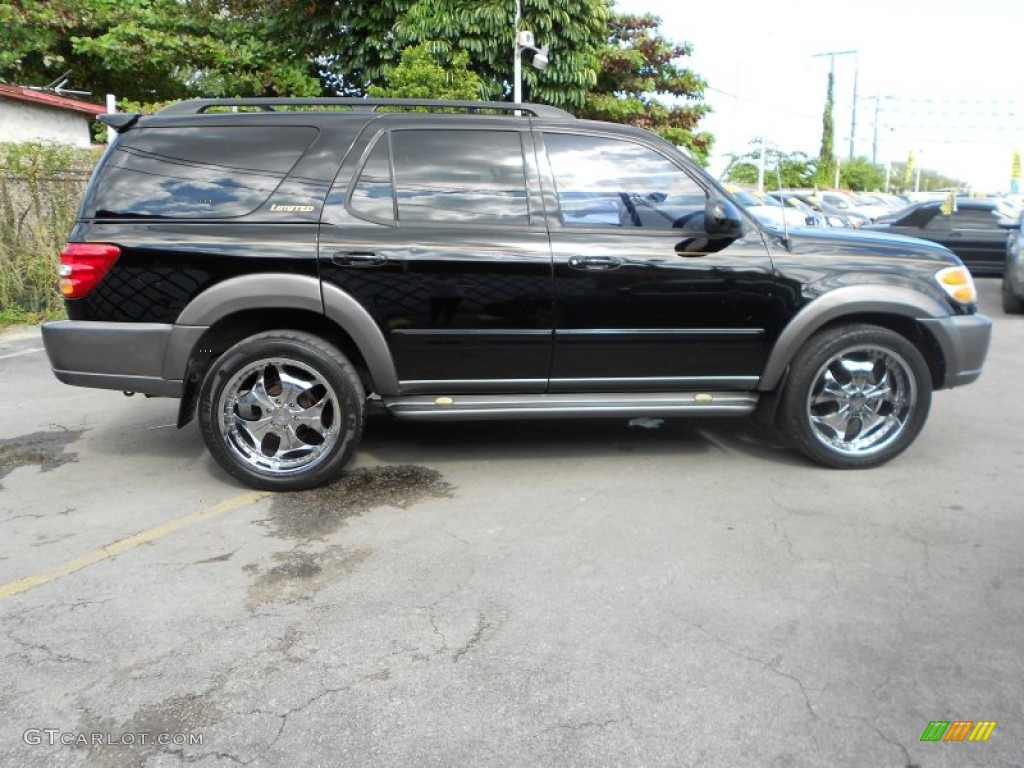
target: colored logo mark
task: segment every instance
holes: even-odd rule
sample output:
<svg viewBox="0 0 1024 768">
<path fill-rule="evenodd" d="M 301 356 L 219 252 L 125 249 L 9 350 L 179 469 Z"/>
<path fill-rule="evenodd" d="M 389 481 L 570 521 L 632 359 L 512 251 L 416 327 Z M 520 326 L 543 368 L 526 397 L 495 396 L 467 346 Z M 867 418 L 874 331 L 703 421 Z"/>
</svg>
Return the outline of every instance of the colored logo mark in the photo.
<svg viewBox="0 0 1024 768">
<path fill-rule="evenodd" d="M 920 741 L 987 741 L 997 725 L 997 721 L 930 721 L 921 737 Z"/>
</svg>

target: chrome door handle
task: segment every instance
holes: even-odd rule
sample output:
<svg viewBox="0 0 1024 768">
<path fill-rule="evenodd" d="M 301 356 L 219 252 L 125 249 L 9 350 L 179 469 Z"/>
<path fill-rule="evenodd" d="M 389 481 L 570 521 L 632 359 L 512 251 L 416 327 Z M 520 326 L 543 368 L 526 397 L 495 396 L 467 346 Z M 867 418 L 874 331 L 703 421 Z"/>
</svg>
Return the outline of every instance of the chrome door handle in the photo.
<svg viewBox="0 0 1024 768">
<path fill-rule="evenodd" d="M 383 266 L 386 262 L 385 258 L 373 252 L 352 251 L 354 252 L 337 252 L 332 255 L 331 260 L 334 264 L 340 266 L 363 267 Z"/>
<path fill-rule="evenodd" d="M 570 257 L 568 263 L 570 268 L 586 270 L 608 270 L 617 268 L 622 265 L 622 261 L 619 257 L 591 256 L 589 257 Z"/>
</svg>

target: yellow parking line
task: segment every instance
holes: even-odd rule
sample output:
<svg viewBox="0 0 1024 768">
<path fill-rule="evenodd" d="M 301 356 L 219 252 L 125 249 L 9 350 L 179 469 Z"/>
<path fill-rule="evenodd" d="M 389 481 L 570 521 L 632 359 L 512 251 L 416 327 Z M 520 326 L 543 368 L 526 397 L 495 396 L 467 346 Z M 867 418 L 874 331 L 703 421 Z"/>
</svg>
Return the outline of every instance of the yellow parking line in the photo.
<svg viewBox="0 0 1024 768">
<path fill-rule="evenodd" d="M 0 586 L 0 600 L 6 599 L 82 569 L 116 556 L 141 545 L 155 540 L 186 527 L 199 523 L 240 507 L 254 503 L 270 495 L 270 492 L 253 491 L 231 499 L 226 500 L 214 506 L 186 515 L 120 540 L 62 564 L 50 570 Z"/>
</svg>

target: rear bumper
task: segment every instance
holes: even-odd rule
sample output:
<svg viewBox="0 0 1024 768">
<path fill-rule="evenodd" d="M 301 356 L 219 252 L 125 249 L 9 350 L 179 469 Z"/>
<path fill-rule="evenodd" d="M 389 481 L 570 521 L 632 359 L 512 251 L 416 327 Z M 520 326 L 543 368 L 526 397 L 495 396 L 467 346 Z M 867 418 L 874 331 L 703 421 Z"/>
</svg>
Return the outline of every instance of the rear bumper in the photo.
<svg viewBox="0 0 1024 768">
<path fill-rule="evenodd" d="M 190 353 L 206 327 L 148 323 L 123 323 L 88 321 L 55 321 L 42 325 L 43 342 L 55 376 L 64 383 L 87 387 L 128 391 L 160 396 L 179 397 Z"/>
<path fill-rule="evenodd" d="M 980 314 L 938 318 L 918 319 L 938 341 L 945 361 L 945 377 L 941 388 L 951 388 L 971 383 L 981 375 L 983 364 L 990 344 L 992 325 L 991 319 Z"/>
</svg>

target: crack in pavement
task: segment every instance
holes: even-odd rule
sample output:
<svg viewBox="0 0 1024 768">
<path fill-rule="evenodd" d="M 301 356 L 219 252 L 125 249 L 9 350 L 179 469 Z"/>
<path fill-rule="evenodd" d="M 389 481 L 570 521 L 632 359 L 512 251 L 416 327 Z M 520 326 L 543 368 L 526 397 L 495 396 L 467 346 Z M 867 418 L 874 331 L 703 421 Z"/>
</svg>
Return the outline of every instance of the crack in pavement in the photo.
<svg viewBox="0 0 1024 768">
<path fill-rule="evenodd" d="M 281 722 L 278 731 L 266 748 L 267 753 L 275 746 L 282 736 L 287 725 L 289 717 L 302 712 L 318 701 L 332 694 L 348 692 L 359 683 L 371 680 L 378 682 L 390 678 L 389 670 L 385 678 L 383 670 L 372 674 L 362 676 L 350 684 L 334 688 L 327 688 L 308 699 L 305 703 L 282 712 L 276 712 L 257 709 L 249 710 L 245 715 L 260 714 L 281 718 Z"/>
<path fill-rule="evenodd" d="M 775 668 L 768 662 L 758 657 L 747 655 L 733 648 L 724 641 L 699 624 L 689 624 L 702 633 L 730 654 L 742 659 L 760 666 L 774 674 L 794 682 L 799 688 L 808 711 L 817 721 L 822 719 L 813 706 L 803 681 L 794 675 Z"/>
<path fill-rule="evenodd" d="M 65 663 L 72 662 L 87 665 L 93 663 L 88 660 L 67 654 L 62 654 L 52 650 L 48 645 L 31 643 L 23 640 L 15 636 L 9 629 L 4 632 L 8 638 L 17 644 L 25 648 L 41 651 L 60 663 Z"/>
<path fill-rule="evenodd" d="M 440 637 L 442 642 L 441 647 L 435 650 L 434 654 L 437 655 L 447 651 L 447 642 L 445 636 L 439 629 L 436 624 L 434 616 L 432 612 L 429 617 L 429 621 L 432 627 L 434 634 Z"/>
<path fill-rule="evenodd" d="M 834 715 L 841 719 L 853 720 L 861 723 L 873 731 L 884 741 L 891 746 L 899 749 L 903 755 L 904 763 L 904 768 L 920 768 L 917 764 L 912 763 L 909 752 L 905 746 L 900 742 L 887 736 L 883 731 L 863 716 L 845 715 Z"/>
<path fill-rule="evenodd" d="M 585 729 L 592 728 L 603 730 L 612 725 L 624 724 L 635 730 L 635 726 L 631 718 L 627 716 L 628 717 L 612 718 L 602 721 L 590 720 L 577 723 L 558 723 L 545 729 L 545 733 L 558 729 L 577 731 L 581 731 Z"/>
<path fill-rule="evenodd" d="M 793 544 L 786 530 L 784 529 L 780 529 L 778 522 L 773 520 L 771 521 L 774 532 L 781 536 L 786 545 L 788 554 L 791 559 L 798 560 L 802 560 L 802 558 L 797 557 L 794 553 L 794 549 Z"/>
<path fill-rule="evenodd" d="M 893 525 L 888 527 L 900 534 L 907 539 L 920 544 L 923 549 L 923 570 L 929 573 L 931 568 L 930 555 L 930 546 L 927 540 L 921 538 L 897 526 Z"/>
<path fill-rule="evenodd" d="M 456 650 L 452 657 L 453 663 L 457 663 L 461 657 L 465 655 L 481 641 L 484 631 L 490 628 L 491 624 L 487 621 L 483 612 L 479 612 L 477 627 L 475 631 L 468 641 L 460 648 Z"/>
</svg>

